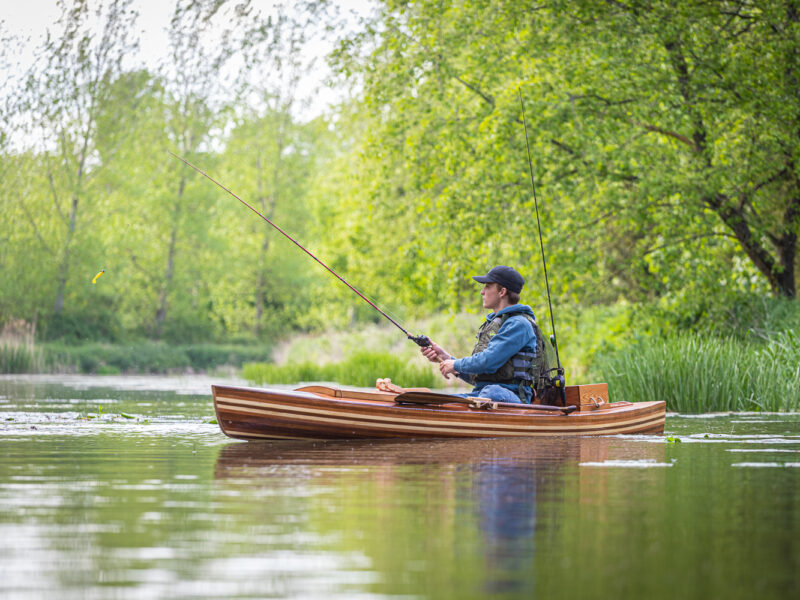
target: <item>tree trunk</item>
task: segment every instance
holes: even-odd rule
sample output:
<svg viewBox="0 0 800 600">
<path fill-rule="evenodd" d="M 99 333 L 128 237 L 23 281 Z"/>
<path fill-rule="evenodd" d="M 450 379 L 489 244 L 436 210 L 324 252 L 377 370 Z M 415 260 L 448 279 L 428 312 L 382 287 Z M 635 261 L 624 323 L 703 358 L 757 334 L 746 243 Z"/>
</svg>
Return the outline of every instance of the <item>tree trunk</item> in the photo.
<svg viewBox="0 0 800 600">
<path fill-rule="evenodd" d="M 185 187 L 186 181 L 183 177 L 180 182 L 176 201 L 174 205 L 173 217 L 171 225 L 170 238 L 164 280 L 160 294 L 159 305 L 155 318 L 155 333 L 157 338 L 161 337 L 163 330 L 163 325 L 166 319 L 168 303 L 168 295 L 174 276 L 174 263 L 176 252 L 177 238 L 179 223 L 181 202 Z"/>
<path fill-rule="evenodd" d="M 164 280 L 160 295 L 159 304 L 155 319 L 156 323 L 156 333 L 157 339 L 161 337 L 163 330 L 163 324 L 166 319 L 168 293 L 173 279 L 175 250 L 177 235 L 177 225 L 173 223 L 168 251 L 167 263 Z"/>
<path fill-rule="evenodd" d="M 793 235 L 794 240 L 785 246 L 780 248 L 780 262 L 782 269 L 777 275 L 776 279 L 778 295 L 793 299 L 796 298 L 795 264 L 796 254 L 796 235 Z"/>
<path fill-rule="evenodd" d="M 271 220 L 274 216 L 280 184 L 281 158 L 284 146 L 284 139 L 283 120 L 278 123 L 278 132 L 276 138 L 277 145 L 273 168 L 271 189 L 269 194 L 265 193 L 262 174 L 262 164 L 260 154 L 257 160 L 257 166 L 259 199 L 265 216 Z M 256 311 L 255 333 L 258 337 L 263 329 L 263 316 L 268 280 L 268 271 L 265 260 L 273 231 L 266 227 L 262 243 L 255 297 Z"/>
<path fill-rule="evenodd" d="M 254 328 L 256 337 L 261 335 L 264 307 L 264 302 L 266 294 L 265 256 L 269 246 L 269 232 L 264 232 L 258 264 L 258 272 L 255 293 L 255 305 L 256 311 Z M 262 164 L 260 150 L 256 159 L 257 189 L 258 197 L 262 210 L 266 210 L 266 204 L 264 196 L 262 172 Z"/>
<path fill-rule="evenodd" d="M 66 240 L 64 246 L 64 254 L 58 268 L 58 278 L 56 299 L 54 308 L 55 314 L 61 314 L 63 310 L 65 289 L 68 276 L 71 251 L 72 242 L 76 228 L 77 214 L 79 199 L 77 192 L 73 197 L 70 212 Z"/>
<path fill-rule="evenodd" d="M 794 269 L 797 237 L 796 233 L 798 216 L 794 201 L 790 202 L 783 220 L 784 235 L 777 239 L 772 237 L 776 252 L 771 252 L 758 237 L 754 236 L 752 227 L 743 208 L 744 203 L 737 205 L 724 192 L 717 192 L 714 196 L 704 198 L 705 204 L 710 207 L 733 233 L 744 251 L 758 270 L 765 276 L 770 285 L 774 295 L 792 298 L 796 295 Z M 664 45 L 671 59 L 679 90 L 687 109 L 693 126 L 692 139 L 692 147 L 694 158 L 700 172 L 704 172 L 713 168 L 712 151 L 709 147 L 706 126 L 700 113 L 694 109 L 696 98 L 691 86 L 691 76 L 680 41 L 670 41 Z M 792 167 L 788 172 L 794 172 Z"/>
</svg>

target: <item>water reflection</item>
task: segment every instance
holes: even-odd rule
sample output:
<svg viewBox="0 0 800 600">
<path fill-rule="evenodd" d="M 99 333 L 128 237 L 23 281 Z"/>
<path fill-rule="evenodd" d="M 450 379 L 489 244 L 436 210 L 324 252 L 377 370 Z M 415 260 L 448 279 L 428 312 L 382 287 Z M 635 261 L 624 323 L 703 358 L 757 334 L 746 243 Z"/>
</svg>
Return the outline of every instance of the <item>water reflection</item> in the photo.
<svg viewBox="0 0 800 600">
<path fill-rule="evenodd" d="M 208 391 L 192 395 L 188 384 L 171 391 L 164 381 L 134 381 L 129 392 L 125 380 L 69 381 L 65 386 L 51 380 L 0 378 L 0 598 L 65 598 L 347 598 L 525 599 L 539 597 L 626 598 L 793 598 L 800 583 L 797 541 L 800 537 L 800 415 L 742 415 L 667 419 L 667 436 L 599 438 L 401 441 L 232 443 L 207 419 L 212 413 Z"/>
<path fill-rule="evenodd" d="M 310 442 L 234 442 L 222 448 L 215 466 L 214 477 L 227 491 L 248 496 L 294 476 L 295 481 L 316 476 L 316 485 L 330 485 L 335 497 L 347 496 L 347 502 L 327 506 L 347 522 L 353 506 L 391 506 L 392 514 L 383 516 L 387 530 L 424 528 L 416 534 L 449 541 L 442 547 L 434 541 L 423 556 L 394 553 L 394 558 L 418 570 L 436 569 L 455 570 L 463 578 L 473 577 L 480 595 L 532 595 L 536 589 L 537 566 L 554 559 L 548 555 L 566 517 L 564 507 L 575 501 L 591 504 L 606 502 L 609 473 L 608 469 L 583 469 L 578 466 L 585 462 L 601 463 L 631 456 L 631 446 L 616 438 L 549 438 L 533 439 L 487 439 L 483 440 Z M 633 454 L 638 460 L 663 461 L 664 444 L 638 444 Z M 381 564 L 384 547 L 366 542 L 363 548 L 372 565 Z M 317 533 L 338 531 L 333 522 Z M 469 549 L 464 555 L 458 551 L 461 547 Z M 405 523 L 390 523 L 405 518 Z"/>
</svg>

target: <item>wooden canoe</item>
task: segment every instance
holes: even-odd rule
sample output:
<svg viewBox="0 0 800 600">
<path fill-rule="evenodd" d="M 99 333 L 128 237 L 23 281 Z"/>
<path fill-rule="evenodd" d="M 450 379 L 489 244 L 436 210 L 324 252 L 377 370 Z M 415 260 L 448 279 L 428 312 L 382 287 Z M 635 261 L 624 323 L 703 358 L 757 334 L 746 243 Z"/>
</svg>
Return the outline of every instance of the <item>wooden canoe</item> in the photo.
<svg viewBox="0 0 800 600">
<path fill-rule="evenodd" d="M 403 400 L 407 395 L 376 391 L 371 392 L 315 386 L 288 390 L 248 388 L 213 385 L 212 391 L 217 423 L 228 437 L 243 439 L 312 439 L 446 438 L 523 437 L 557 435 L 578 436 L 628 434 L 662 434 L 665 421 L 665 401 L 632 403 L 626 402 L 608 403 L 606 384 L 567 386 L 567 410 L 489 402 L 479 398 L 474 402 L 441 394 L 429 393 L 430 402 L 425 402 L 425 393 L 409 394 L 410 403 Z"/>
</svg>

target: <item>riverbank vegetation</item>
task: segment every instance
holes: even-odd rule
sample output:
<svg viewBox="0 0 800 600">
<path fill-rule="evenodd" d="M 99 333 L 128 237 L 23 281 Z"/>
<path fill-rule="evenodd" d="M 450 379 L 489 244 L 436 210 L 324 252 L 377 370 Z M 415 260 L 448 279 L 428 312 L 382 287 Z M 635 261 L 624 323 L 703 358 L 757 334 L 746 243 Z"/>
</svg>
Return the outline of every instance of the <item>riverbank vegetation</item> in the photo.
<svg viewBox="0 0 800 600">
<path fill-rule="evenodd" d="M 317 366 L 322 374 L 368 351 L 384 369 L 400 369 L 385 354 L 414 366 L 419 351 L 366 304 L 274 229 L 168 152 L 181 155 L 229 187 L 408 327 L 431 336 L 456 354 L 467 354 L 480 316 L 478 290 L 470 277 L 498 264 L 514 264 L 527 280 L 523 296 L 551 334 L 521 111 L 524 102 L 559 341 L 570 383 L 605 378 L 628 399 L 668 386 L 678 410 L 758 406 L 792 408 L 779 400 L 792 392 L 792 369 L 775 364 L 797 360 L 788 324 L 795 320 L 800 226 L 800 52 L 800 8 L 794 0 L 766 0 L 749 3 L 667 2 L 432 2 L 399 3 L 377 0 L 359 22 L 329 2 L 302 2 L 264 13 L 245 1 L 174 1 L 165 52 L 156 63 L 140 59 L 136 4 L 127 0 L 63 0 L 60 17 L 20 69 L 26 42 L 0 24 L 0 204 L 5 225 L 0 233 L 0 325 L 23 322 L 31 333 L 0 341 L 0 371 L 74 370 L 93 372 L 196 370 L 246 362 Z M 312 48 L 328 42 L 329 85 L 341 94 L 337 105 L 309 110 Z M 264 381 L 300 375 L 274 367 L 258 367 Z"/>
<path fill-rule="evenodd" d="M 595 367 L 601 378 L 609 384 L 614 400 L 636 400 L 654 399 L 667 401 L 668 410 L 685 413 L 732 411 L 787 411 L 800 409 L 800 340 L 794 332 L 786 332 L 766 339 L 753 341 L 730 338 L 717 338 L 696 334 L 683 334 L 633 345 L 599 360 Z"/>
<path fill-rule="evenodd" d="M 219 370 L 238 370 L 244 363 L 256 360 L 264 360 L 271 355 L 267 347 L 251 345 L 244 346 L 216 344 L 202 344 L 170 345 L 146 341 L 127 344 L 110 344 L 94 343 L 75 345 L 52 343 L 43 345 L 41 349 L 45 366 L 50 372 L 104 374 L 143 373 L 153 374 L 213 372 Z"/>
<path fill-rule="evenodd" d="M 168 344 L 146 340 L 114 343 L 88 342 L 78 344 L 59 341 L 35 343 L 32 327 L 23 321 L 14 321 L 6 324 L 0 335 L 0 373 L 45 373 L 125 374 L 140 373 L 160 374 L 171 373 L 213 372 L 217 370 L 238 370 L 246 362 L 269 360 L 271 348 L 262 344 Z"/>
</svg>

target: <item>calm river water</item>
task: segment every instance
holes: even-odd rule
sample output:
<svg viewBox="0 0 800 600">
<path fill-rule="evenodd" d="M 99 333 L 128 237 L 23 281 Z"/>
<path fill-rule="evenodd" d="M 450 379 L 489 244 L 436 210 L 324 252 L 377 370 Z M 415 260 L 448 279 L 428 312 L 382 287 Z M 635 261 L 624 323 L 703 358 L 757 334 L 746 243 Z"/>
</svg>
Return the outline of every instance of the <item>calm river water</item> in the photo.
<svg viewBox="0 0 800 600">
<path fill-rule="evenodd" d="M 688 598 L 795 598 L 800 590 L 800 415 L 668 416 L 666 436 L 403 442 L 236 442 L 225 437 L 214 423 L 208 378 L 0 376 L 0 597 L 32 599 L 263 598 Z"/>
</svg>

